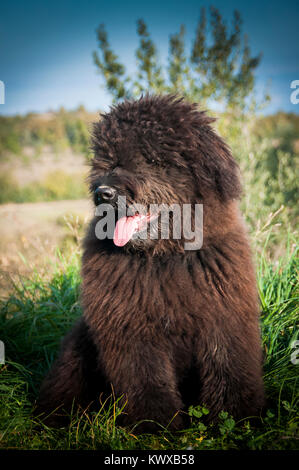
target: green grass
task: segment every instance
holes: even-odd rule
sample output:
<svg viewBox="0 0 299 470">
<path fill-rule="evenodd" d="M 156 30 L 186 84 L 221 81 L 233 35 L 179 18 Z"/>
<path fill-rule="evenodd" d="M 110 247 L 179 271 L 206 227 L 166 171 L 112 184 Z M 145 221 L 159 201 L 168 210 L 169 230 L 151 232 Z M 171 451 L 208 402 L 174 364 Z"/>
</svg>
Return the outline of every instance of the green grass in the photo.
<svg viewBox="0 0 299 470">
<path fill-rule="evenodd" d="M 290 236 L 288 245 L 279 262 L 274 263 L 267 258 L 267 248 L 258 254 L 258 279 L 262 309 L 261 325 L 265 356 L 264 377 L 268 400 L 268 410 L 265 417 L 256 420 L 246 419 L 236 423 L 224 410 L 220 415 L 219 424 L 206 427 L 202 419 L 207 410 L 201 407 L 189 409 L 192 422 L 190 428 L 174 435 L 162 427 L 159 435 L 145 435 L 135 436 L 134 429 L 125 429 L 115 425 L 116 416 L 121 412 L 117 403 L 111 398 L 98 413 L 74 414 L 69 427 L 56 430 L 42 426 L 37 428 L 31 414 L 41 380 L 55 357 L 60 340 L 81 312 L 78 300 L 80 279 L 78 253 L 69 260 L 64 260 L 60 255 L 55 274 L 49 283 L 37 273 L 30 279 L 16 286 L 9 298 L 1 302 L 0 321 L 0 338 L 6 345 L 6 364 L 0 367 L 0 447 L 23 449 L 158 449 L 185 449 L 190 446 L 195 449 L 295 449 L 299 447 L 298 419 L 298 377 L 299 365 L 291 363 L 292 343 L 298 336 L 298 289 L 297 285 L 298 259 L 293 240 Z"/>
</svg>

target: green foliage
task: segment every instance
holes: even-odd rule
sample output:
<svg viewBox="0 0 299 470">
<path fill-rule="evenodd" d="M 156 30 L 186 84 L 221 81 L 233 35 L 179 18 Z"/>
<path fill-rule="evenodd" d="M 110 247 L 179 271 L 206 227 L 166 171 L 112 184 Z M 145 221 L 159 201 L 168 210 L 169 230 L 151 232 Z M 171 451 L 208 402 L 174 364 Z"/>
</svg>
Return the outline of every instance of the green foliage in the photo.
<svg viewBox="0 0 299 470">
<path fill-rule="evenodd" d="M 256 147 L 267 147 L 263 161 L 257 161 L 256 171 L 265 174 L 266 205 L 271 206 L 279 194 L 281 204 L 296 208 L 296 202 L 299 198 L 298 185 L 297 170 L 299 166 L 299 116 L 283 113 L 279 113 L 275 116 L 267 116 L 263 121 L 263 130 L 256 128 L 253 131 L 256 136 Z M 296 212 L 298 215 L 298 206 Z"/>
<path fill-rule="evenodd" d="M 24 148 L 28 147 L 33 149 L 37 157 L 43 146 L 49 146 L 53 149 L 58 152 L 66 148 L 70 148 L 75 152 L 85 154 L 87 157 L 89 153 L 89 125 L 97 117 L 96 114 L 87 113 L 82 105 L 76 111 L 66 111 L 62 108 L 57 112 L 50 112 L 43 114 L 30 113 L 23 116 L 0 116 L 0 162 L 6 159 L 12 154 L 22 156 Z"/>
<path fill-rule="evenodd" d="M 136 58 L 138 66 L 137 79 L 133 82 L 134 94 L 136 97 L 145 92 L 149 89 L 155 93 L 158 93 L 165 89 L 165 83 L 162 74 L 162 69 L 158 62 L 158 52 L 154 43 L 151 39 L 146 25 L 144 21 L 141 19 L 137 21 L 137 31 L 140 38 L 140 43 L 139 47 L 136 51 Z M 130 79 L 128 79 L 126 84 L 130 84 Z M 125 93 L 130 96 L 129 90 Z"/>
<path fill-rule="evenodd" d="M 235 427 L 235 423 L 236 424 L 233 418 L 229 416 L 227 412 L 222 411 L 222 412 L 219 413 L 219 429 L 222 435 L 227 435 L 232 432 Z"/>
<path fill-rule="evenodd" d="M 85 411 L 71 413 L 71 424 L 67 427 L 55 430 L 42 425 L 37 428 L 31 415 L 40 382 L 56 355 L 61 338 L 81 314 L 79 299 L 80 280 L 79 258 L 77 254 L 67 261 L 58 252 L 58 264 L 53 278 L 48 281 L 37 273 L 32 277 L 15 286 L 14 292 L 0 303 L 0 337 L 6 347 L 6 364 L 0 367 L 0 448 L 39 449 L 158 449 L 253 449 L 296 449 L 298 445 L 298 407 L 299 403 L 298 384 L 298 366 L 290 362 L 292 341 L 298 338 L 298 287 L 296 280 L 298 269 L 298 253 L 295 249 L 293 236 L 289 236 L 287 250 L 278 264 L 269 260 L 266 245 L 259 256 L 258 279 L 262 311 L 261 325 L 265 358 L 265 373 L 264 377 L 269 404 L 265 416 L 235 421 L 224 409 L 219 415 L 218 422 L 213 425 L 205 424 L 205 417 L 210 412 L 203 406 L 191 406 L 188 411 L 191 418 L 191 427 L 174 435 L 162 427 L 159 435 L 143 435 L 136 437 L 133 429 L 118 427 L 117 416 L 124 411 L 113 396 L 103 404 L 98 413 Z"/>
<path fill-rule="evenodd" d="M 48 174 L 42 183 L 41 186 L 45 194 L 45 200 L 70 199 L 79 199 L 87 196 L 88 192 L 87 187 L 81 174 L 67 174 L 62 171 L 57 170 Z"/>
<path fill-rule="evenodd" d="M 229 113 L 222 113 L 216 123 L 218 131 L 230 145 L 233 154 L 240 166 L 242 182 L 244 187 L 241 208 L 253 233 L 261 225 L 265 223 L 270 212 L 274 213 L 282 208 L 275 222 L 289 224 L 296 230 L 298 219 L 298 178 L 296 178 L 299 161 L 298 131 L 299 127 L 299 116 L 292 114 L 280 113 L 271 116 L 259 117 L 253 114 L 233 116 Z"/>
<path fill-rule="evenodd" d="M 198 405 L 199 406 L 190 406 L 188 410 L 188 414 L 192 417 L 194 416 L 196 418 L 200 418 L 205 415 L 209 414 L 209 410 L 206 408 L 202 406 Z"/>
<path fill-rule="evenodd" d="M 88 191 L 84 178 L 81 174 L 68 174 L 60 170 L 49 172 L 43 180 L 37 182 L 33 182 L 22 187 L 19 186 L 12 174 L 7 172 L 0 175 L 0 203 L 5 203 L 12 202 L 19 203 L 26 202 L 49 201 L 68 199 L 78 199 L 87 197 Z"/>
<path fill-rule="evenodd" d="M 16 194 L 16 186 L 17 184 L 11 173 L 4 173 L 0 174 L 0 203 L 12 202 L 16 202 L 18 198 Z"/>
<path fill-rule="evenodd" d="M 209 100 L 219 101 L 229 107 L 237 106 L 245 109 L 246 99 L 253 92 L 254 84 L 254 72 L 260 61 L 260 56 L 252 57 L 246 36 L 242 37 L 241 32 L 241 18 L 238 11 L 234 12 L 231 30 L 230 32 L 218 9 L 210 6 L 208 21 L 205 8 L 202 8 L 192 45 L 186 44 L 185 37 L 185 26 L 181 25 L 180 32 L 170 35 L 169 42 L 168 66 L 160 63 L 158 50 L 148 31 L 146 23 L 141 18 L 137 22 L 137 33 L 139 37 L 139 46 L 136 51 L 136 73 L 131 77 L 126 73 L 126 69 L 109 45 L 107 33 L 103 24 L 98 28 L 97 33 L 99 51 L 93 53 L 94 62 L 103 78 L 107 89 L 111 94 L 115 102 L 123 98 L 138 97 L 143 92 L 158 93 L 178 93 L 193 101 L 198 101 L 203 105 Z"/>
<path fill-rule="evenodd" d="M 124 77 L 125 73 L 125 67 L 118 62 L 118 56 L 114 54 L 109 45 L 106 32 L 103 24 L 101 24 L 97 30 L 97 35 L 99 46 L 102 52 L 103 60 L 101 61 L 95 51 L 93 54 L 94 61 L 99 70 L 105 78 L 107 88 L 114 98 L 116 100 L 126 96 L 126 91 L 125 87 L 128 79 Z"/>
<path fill-rule="evenodd" d="M 18 128 L 20 124 L 21 118 L 18 116 L 14 117 L 12 121 L 12 118 L 8 117 L 0 116 L 0 156 L 3 152 L 7 152 L 15 154 L 19 154 L 21 151 L 21 144 L 19 138 Z M 12 127 L 12 122 L 14 122 L 14 124 Z"/>
</svg>

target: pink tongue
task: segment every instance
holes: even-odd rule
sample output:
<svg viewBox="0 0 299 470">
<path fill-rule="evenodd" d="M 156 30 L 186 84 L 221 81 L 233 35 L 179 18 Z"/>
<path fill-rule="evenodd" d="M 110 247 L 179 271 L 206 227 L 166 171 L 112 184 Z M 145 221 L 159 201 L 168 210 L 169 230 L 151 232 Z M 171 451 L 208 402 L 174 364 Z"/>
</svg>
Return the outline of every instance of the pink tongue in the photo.
<svg viewBox="0 0 299 470">
<path fill-rule="evenodd" d="M 125 245 L 131 238 L 133 234 L 138 227 L 138 222 L 140 218 L 139 214 L 134 216 L 128 217 L 123 217 L 117 221 L 116 226 L 114 231 L 114 235 L 113 240 L 115 245 L 120 246 L 120 247 Z"/>
</svg>

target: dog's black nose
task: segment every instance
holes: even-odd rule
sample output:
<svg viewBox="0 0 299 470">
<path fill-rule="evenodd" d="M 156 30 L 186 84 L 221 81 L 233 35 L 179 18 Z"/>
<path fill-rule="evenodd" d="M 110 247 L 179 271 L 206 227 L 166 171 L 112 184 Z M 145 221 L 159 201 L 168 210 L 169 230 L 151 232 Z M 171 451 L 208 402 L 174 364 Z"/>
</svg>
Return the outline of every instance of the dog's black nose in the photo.
<svg viewBox="0 0 299 470">
<path fill-rule="evenodd" d="M 114 200 L 116 196 L 116 192 L 117 192 L 115 188 L 108 186 L 99 186 L 95 191 L 95 193 L 97 197 L 99 200 L 101 199 L 105 201 L 110 201 Z"/>
</svg>

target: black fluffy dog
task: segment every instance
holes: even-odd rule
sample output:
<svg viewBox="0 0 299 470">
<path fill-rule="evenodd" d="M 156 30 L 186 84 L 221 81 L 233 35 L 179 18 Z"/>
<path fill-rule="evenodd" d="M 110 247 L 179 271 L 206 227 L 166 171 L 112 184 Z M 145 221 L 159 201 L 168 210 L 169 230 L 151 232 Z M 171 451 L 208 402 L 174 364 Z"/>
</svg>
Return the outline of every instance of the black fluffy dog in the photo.
<svg viewBox="0 0 299 470">
<path fill-rule="evenodd" d="M 115 107 L 94 126 L 93 140 L 94 157 L 90 174 L 90 186 L 96 204 L 110 203 L 115 210 L 116 221 L 113 238 L 100 240 L 96 235 L 96 224 L 102 217 L 95 217 L 85 238 L 82 273 L 83 280 L 82 291 L 83 317 L 64 340 L 60 354 L 42 386 L 37 411 L 47 413 L 56 410 L 52 415 L 52 423 L 59 418 L 58 408 L 69 411 L 73 402 L 83 407 L 98 401 L 101 394 L 111 393 L 111 384 L 116 395 L 127 401 L 122 423 L 129 424 L 144 420 L 155 421 L 176 430 L 184 425 L 183 413 L 176 413 L 191 405 L 203 404 L 210 410 L 209 419 L 214 419 L 223 408 L 237 418 L 258 414 L 264 402 L 258 299 L 249 246 L 237 202 L 240 195 L 238 168 L 227 146 L 211 127 L 212 119 L 194 105 L 172 96 L 147 96 L 137 101 L 127 101 Z M 137 236 L 141 225 L 147 225 L 151 216 L 137 212 L 120 218 L 115 199 L 120 196 L 126 197 L 126 206 L 138 203 L 148 208 L 150 204 L 203 205 L 203 244 L 200 249 L 186 250 L 184 239 L 143 239 Z M 139 430 L 154 430 L 154 422 L 143 422 Z"/>
</svg>

